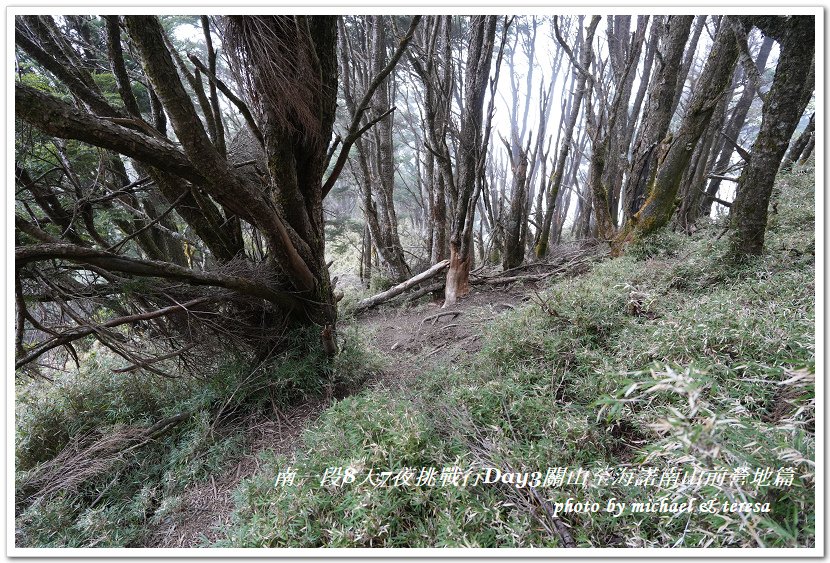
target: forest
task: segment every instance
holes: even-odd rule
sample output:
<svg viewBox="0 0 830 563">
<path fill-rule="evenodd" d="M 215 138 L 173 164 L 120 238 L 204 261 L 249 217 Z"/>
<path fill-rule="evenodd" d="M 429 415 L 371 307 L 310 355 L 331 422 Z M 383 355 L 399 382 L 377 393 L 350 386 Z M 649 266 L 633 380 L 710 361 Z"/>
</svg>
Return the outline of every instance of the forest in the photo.
<svg viewBox="0 0 830 563">
<path fill-rule="evenodd" d="M 817 11 L 793 15 L 677 14 L 377 15 L 30 15 L 18 8 L 13 19 L 14 250 L 14 421 L 12 553 L 36 554 L 43 548 L 155 548 L 793 548 L 792 554 L 817 554 L 816 441 L 816 111 L 824 106 L 815 80 Z"/>
</svg>

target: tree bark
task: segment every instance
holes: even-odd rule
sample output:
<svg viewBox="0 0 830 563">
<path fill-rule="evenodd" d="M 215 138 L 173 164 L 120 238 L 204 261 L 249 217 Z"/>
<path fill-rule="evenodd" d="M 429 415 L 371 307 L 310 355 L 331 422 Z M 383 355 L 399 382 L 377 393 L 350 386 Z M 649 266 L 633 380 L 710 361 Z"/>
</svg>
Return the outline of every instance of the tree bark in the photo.
<svg viewBox="0 0 830 563">
<path fill-rule="evenodd" d="M 799 160 L 815 134 L 815 112 L 810 117 L 808 124 L 798 138 L 794 141 L 781 166 L 781 170 L 788 170 L 792 167 L 793 163 Z"/>
<path fill-rule="evenodd" d="M 458 176 L 458 198 L 453 214 L 453 227 L 450 242 L 450 261 L 447 277 L 444 307 L 450 306 L 469 292 L 469 276 L 472 263 L 472 232 L 477 195 L 476 185 L 481 157 L 481 144 L 483 107 L 493 52 L 497 20 L 496 16 L 473 16 L 470 23 L 471 31 L 465 74 L 463 106 L 457 156 Z"/>
<path fill-rule="evenodd" d="M 649 87 L 648 101 L 640 130 L 634 145 L 631 167 L 624 190 L 623 205 L 626 219 L 632 217 L 643 204 L 648 186 L 652 183 L 655 170 L 658 145 L 667 133 L 672 115 L 671 109 L 681 61 L 693 18 L 692 16 L 669 16 L 658 49 L 657 66 Z"/>
<path fill-rule="evenodd" d="M 510 209 L 505 227 L 505 234 L 504 255 L 502 265 L 505 270 L 519 266 L 524 260 L 524 241 L 522 225 L 526 222 L 527 213 L 526 204 L 527 195 L 528 155 L 526 149 L 521 149 L 518 157 L 518 161 L 513 171 L 513 186 Z"/>
<path fill-rule="evenodd" d="M 685 173 L 679 190 L 680 204 L 676 219 L 677 225 L 687 233 L 691 233 L 694 229 L 694 224 L 698 218 L 702 200 L 705 195 L 704 187 L 710 169 L 713 164 L 710 155 L 713 146 L 719 139 L 726 116 L 727 105 L 737 84 L 738 73 L 736 72 L 731 86 L 723 96 L 714 111 L 713 117 L 701 141 L 698 142 L 693 154 L 691 162 Z"/>
<path fill-rule="evenodd" d="M 738 140 L 755 96 L 755 87 L 751 82 L 747 81 L 741 96 L 736 104 L 728 123 L 718 144 L 720 148 L 718 159 L 712 169 L 714 173 L 720 175 L 728 166 L 735 151 L 733 146 L 725 138 Z M 701 202 L 700 215 L 708 216 L 711 212 L 711 206 L 714 198 L 718 192 L 722 180 L 718 178 L 712 178 L 707 185 L 706 194 Z M 764 70 L 774 42 L 771 37 L 765 37 L 761 45 L 755 63 L 762 75 Z"/>
</svg>

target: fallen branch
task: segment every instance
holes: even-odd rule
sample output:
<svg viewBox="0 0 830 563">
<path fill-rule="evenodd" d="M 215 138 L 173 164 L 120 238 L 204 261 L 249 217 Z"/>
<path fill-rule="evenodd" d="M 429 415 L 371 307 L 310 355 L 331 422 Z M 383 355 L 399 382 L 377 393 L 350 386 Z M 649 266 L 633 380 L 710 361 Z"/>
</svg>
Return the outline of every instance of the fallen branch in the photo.
<svg viewBox="0 0 830 563">
<path fill-rule="evenodd" d="M 542 273 L 505 277 L 496 276 L 489 278 L 484 278 L 471 281 L 471 285 L 485 284 L 492 285 L 507 284 L 517 282 L 540 281 L 548 278 L 557 274 L 563 274 L 571 271 L 578 266 L 585 264 L 588 260 L 584 259 L 574 261 L 566 264 L 562 267 Z"/>
<path fill-rule="evenodd" d="M 429 269 L 381 293 L 363 300 L 358 303 L 354 312 L 359 312 L 383 303 L 422 282 L 433 277 L 437 274 L 445 269 L 449 266 L 449 260 L 445 260 L 433 266 Z"/>
<path fill-rule="evenodd" d="M 445 286 L 445 281 L 441 281 L 429 285 L 425 287 L 421 288 L 407 296 L 405 302 L 411 302 L 430 293 L 443 290 Z"/>
<path fill-rule="evenodd" d="M 444 311 L 446 312 L 441 312 L 437 314 L 426 317 L 421 321 L 422 326 L 426 321 L 432 321 L 430 324 L 434 326 L 441 317 L 446 316 L 453 315 L 453 321 L 457 317 L 462 314 L 462 311 Z"/>
</svg>

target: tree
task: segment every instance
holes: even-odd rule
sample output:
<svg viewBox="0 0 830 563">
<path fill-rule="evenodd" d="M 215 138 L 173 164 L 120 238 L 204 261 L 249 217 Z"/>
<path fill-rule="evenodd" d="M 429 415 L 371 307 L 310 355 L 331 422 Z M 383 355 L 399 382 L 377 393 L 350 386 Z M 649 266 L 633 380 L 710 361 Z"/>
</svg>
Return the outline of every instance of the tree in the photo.
<svg viewBox="0 0 830 563">
<path fill-rule="evenodd" d="M 20 335 L 30 326 L 46 339 L 18 353 L 18 368 L 57 346 L 67 346 L 82 333 L 91 333 L 135 366 L 149 369 L 171 349 L 207 349 L 213 332 L 223 345 L 237 343 L 263 358 L 279 344 L 287 327 L 321 326 L 325 350 L 336 351 L 334 329 L 338 314 L 324 254 L 323 218 L 324 176 L 337 99 L 337 19 L 325 16 L 232 16 L 225 19 L 221 38 L 247 102 L 233 92 L 216 73 L 214 48 L 208 43 L 209 63 L 186 67 L 157 16 L 125 16 L 122 21 L 128 36 L 121 37 L 121 18 L 107 16 L 108 54 L 118 93 L 103 90 L 79 55 L 73 35 L 48 16 L 27 16 L 16 19 L 17 45 L 35 64 L 15 86 L 15 117 L 51 138 L 80 141 L 89 155 L 98 154 L 104 175 L 76 174 L 78 185 L 70 197 L 65 194 L 65 180 L 26 172 L 37 163 L 31 145 L 17 153 L 18 183 L 33 193 L 49 185 L 65 203 L 87 205 L 90 210 L 85 233 L 74 216 L 52 208 L 56 221 L 48 220 L 45 207 L 18 206 L 16 262 Z M 205 78 L 240 112 L 264 156 L 265 170 L 237 166 L 227 158 L 218 93 L 204 91 Z M 121 324 L 151 323 L 158 337 L 155 357 L 129 349 L 123 336 L 105 328 Z M 113 202 L 120 204 L 113 212 L 128 218 L 115 233 L 94 217 Z M 50 303 L 38 320 L 26 304 L 33 299 Z M 99 319 L 103 302 L 122 316 L 102 323 Z M 69 326 L 44 326 L 62 316 L 73 319 Z M 88 308 L 80 298 L 107 298 Z M 143 176 L 128 179 L 125 164 Z M 136 92 L 146 93 L 150 103 L 140 104 Z M 162 202 L 168 208 L 160 214 L 150 210 Z M 140 188 L 149 194 L 141 201 L 134 195 Z M 64 174 L 73 175 L 72 166 L 66 165 Z M 125 60 L 128 51 L 138 58 Z"/>
<path fill-rule="evenodd" d="M 694 147 L 704 134 L 715 111 L 728 85 L 738 57 L 738 48 L 729 21 L 729 16 L 725 16 L 722 20 L 704 68 L 698 80 L 687 110 L 677 132 L 663 139 L 659 148 L 655 148 L 656 173 L 649 186 L 647 199 L 614 241 L 615 252 L 619 251 L 621 247 L 633 238 L 651 233 L 667 224 L 675 210 L 675 199 L 683 176 L 691 160 Z"/>
<path fill-rule="evenodd" d="M 624 190 L 624 213 L 626 219 L 634 215 L 645 200 L 647 188 L 653 182 L 653 175 L 656 168 L 656 155 L 660 141 L 666 136 L 672 117 L 672 105 L 679 73 L 680 64 L 693 20 L 693 16 L 668 16 L 664 24 L 657 57 L 658 65 L 650 82 L 647 105 L 637 138 L 634 144 L 632 160 Z"/>
<path fill-rule="evenodd" d="M 638 16 L 636 30 L 629 41 L 631 16 L 616 16 L 608 18 L 609 29 L 607 34 L 614 39 L 610 42 L 614 48 L 610 51 L 611 70 L 619 92 L 617 105 L 609 111 L 618 113 L 616 117 L 612 116 L 617 126 L 609 131 L 609 143 L 608 158 L 604 171 L 603 182 L 607 185 L 609 210 L 614 228 L 619 224 L 619 205 L 624 175 L 619 172 L 623 163 L 627 164 L 627 154 L 634 131 L 634 126 L 639 114 L 645 90 L 646 78 L 642 80 L 630 114 L 629 110 L 630 100 L 638 62 L 645 41 L 649 16 Z M 646 48 L 644 64 L 644 78 L 650 69 L 655 50 Z"/>
<path fill-rule="evenodd" d="M 510 77 L 512 100 L 510 111 L 511 129 L 510 140 L 502 139 L 510 161 L 513 174 L 513 182 L 510 197 L 510 207 L 504 227 L 505 231 L 503 265 L 505 270 L 517 267 L 524 261 L 526 243 L 528 239 L 528 223 L 532 198 L 531 189 L 538 161 L 537 157 L 543 148 L 553 83 L 548 91 L 542 93 L 539 102 L 539 127 L 536 133 L 535 149 L 531 152 L 533 132 L 528 132 L 527 119 L 533 96 L 533 77 L 537 30 L 537 22 L 534 16 L 528 26 L 524 25 L 515 26 L 516 38 L 508 58 L 508 66 Z M 520 107 L 519 85 L 514 61 L 520 36 L 522 40 L 522 46 L 528 60 L 528 71 L 525 77 L 525 94 L 522 101 L 522 118 L 519 117 Z"/>
<path fill-rule="evenodd" d="M 784 171 L 790 169 L 794 163 L 800 159 L 815 136 L 815 113 L 812 113 L 808 122 L 808 124 L 799 136 L 793 143 L 786 155 L 781 167 Z"/>
<path fill-rule="evenodd" d="M 375 124 L 368 139 L 356 138 L 359 183 L 361 187 L 363 210 L 367 226 L 379 253 L 395 281 L 403 281 L 412 275 L 406 262 L 398 231 L 398 221 L 393 199 L 395 171 L 393 157 L 393 121 L 394 73 L 390 73 L 379 84 L 371 100 L 372 112 L 364 112 L 364 118 L 356 120 L 363 126 Z M 372 77 L 381 75 L 389 61 L 387 56 L 388 44 L 385 30 L 387 23 L 383 16 L 372 16 L 351 23 L 347 28 L 343 18 L 339 19 L 342 88 L 351 119 L 355 121 L 358 111 L 355 89 L 368 90 Z M 354 56 L 353 40 L 349 35 L 349 29 L 354 30 L 360 51 L 369 55 L 361 66 L 361 59 Z"/>
<path fill-rule="evenodd" d="M 744 22 L 758 27 L 766 34 L 774 38 L 780 44 L 780 53 L 772 85 L 765 99 L 760 130 L 751 150 L 751 158 L 740 176 L 730 216 L 731 232 L 730 241 L 733 253 L 739 258 L 762 253 L 767 220 L 767 212 L 775 177 L 797 124 L 813 92 L 814 80 L 815 21 L 813 16 L 770 17 L 747 17 Z"/>
<path fill-rule="evenodd" d="M 722 178 L 726 172 L 735 150 L 730 140 L 738 141 L 740 132 L 744 125 L 751 106 L 756 94 L 755 87 L 752 81 L 747 79 L 742 93 L 732 112 L 726 127 L 720 136 L 720 150 L 715 152 L 720 154 L 712 168 L 714 175 L 710 180 L 706 189 L 706 193 L 700 204 L 700 214 L 706 216 L 710 215 L 713 199 L 718 192 Z M 765 37 L 762 42 L 755 63 L 758 70 L 762 75 L 775 40 L 769 37 Z"/>
<path fill-rule="evenodd" d="M 423 123 L 427 153 L 425 179 L 428 185 L 431 228 L 430 263 L 435 264 L 446 258 L 449 252 L 447 203 L 448 192 L 455 192 L 455 179 L 447 137 L 450 124 L 452 93 L 454 86 L 454 65 L 451 53 L 451 40 L 452 20 L 451 16 L 428 16 L 426 24 L 420 29 L 415 42 L 415 49 L 409 52 L 409 59 L 413 69 L 423 85 Z"/>
<path fill-rule="evenodd" d="M 476 202 L 480 192 L 476 188 L 482 157 L 483 105 L 487 86 L 494 46 L 497 18 L 493 16 L 472 16 L 470 22 L 470 34 L 465 71 L 464 93 L 459 138 L 459 149 L 455 159 L 458 169 L 457 198 L 452 217 L 452 227 L 450 241 L 450 263 L 447 274 L 444 307 L 454 305 L 457 299 L 469 292 L 469 276 L 473 259 L 472 236 Z"/>
<path fill-rule="evenodd" d="M 563 138 L 547 192 L 547 204 L 543 221 L 537 239 L 535 247 L 536 255 L 540 258 L 546 256 L 548 251 L 551 228 L 556 202 L 563 182 L 566 161 L 573 142 L 573 135 L 580 112 L 582 102 L 585 96 L 586 86 L 589 76 L 588 70 L 592 59 L 592 45 L 595 32 L 601 18 L 595 15 L 586 28 L 584 38 L 580 44 L 581 30 L 581 18 L 580 22 L 580 31 L 576 41 L 579 46 L 579 63 L 576 62 L 576 55 L 571 51 L 569 56 L 573 65 L 576 78 L 572 105 L 566 121 Z M 558 27 L 558 20 L 555 15 L 553 24 L 558 43 L 567 51 L 565 41 L 561 37 Z"/>
<path fill-rule="evenodd" d="M 628 104 L 635 68 L 645 35 L 645 22 L 641 22 L 640 30 L 632 39 L 632 43 L 628 49 L 620 47 L 612 48 L 611 60 L 617 60 L 613 74 L 617 86 L 612 100 L 608 102 L 608 94 L 602 84 L 601 76 L 593 80 L 594 88 L 589 89 L 586 106 L 586 112 L 588 123 L 588 132 L 592 142 L 592 148 L 588 176 L 588 180 L 593 206 L 593 215 L 599 236 L 604 240 L 611 240 L 616 230 L 616 189 L 618 176 L 617 171 L 619 163 L 618 145 L 621 140 L 620 132 L 617 128 L 621 119 L 625 126 Z M 604 102 L 595 115 L 593 97 L 594 90 L 598 99 Z"/>
</svg>

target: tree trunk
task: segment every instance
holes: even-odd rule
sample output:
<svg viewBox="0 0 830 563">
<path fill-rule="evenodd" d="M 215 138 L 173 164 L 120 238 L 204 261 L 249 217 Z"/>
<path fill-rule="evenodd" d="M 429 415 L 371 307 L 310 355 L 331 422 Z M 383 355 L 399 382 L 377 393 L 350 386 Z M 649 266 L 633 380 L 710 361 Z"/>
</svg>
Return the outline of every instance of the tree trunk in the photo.
<svg viewBox="0 0 830 563">
<path fill-rule="evenodd" d="M 621 164 L 627 161 L 627 155 L 633 133 L 634 122 L 639 112 L 639 106 L 635 104 L 633 116 L 629 116 L 629 103 L 636 73 L 636 69 L 645 38 L 649 16 L 638 16 L 636 31 L 629 42 L 630 16 L 616 16 L 614 30 L 616 56 L 611 58 L 615 84 L 622 89 L 618 104 L 616 124 L 609 132 L 610 140 L 607 164 L 605 168 L 603 181 L 608 187 L 608 202 L 611 221 L 615 230 L 619 222 L 619 205 L 624 177 Z M 650 67 L 649 61 L 646 60 L 645 66 Z M 629 64 L 634 65 L 629 70 Z M 649 67 L 643 72 L 649 72 Z M 626 25 L 619 25 L 624 21 Z M 648 82 L 644 79 L 640 82 Z"/>
<path fill-rule="evenodd" d="M 579 116 L 582 103 L 586 93 L 588 74 L 577 69 L 575 65 L 576 81 L 573 103 L 566 124 L 562 142 L 547 192 L 547 204 L 544 218 L 536 246 L 536 256 L 541 259 L 548 254 L 551 226 L 556 202 L 561 188 L 567 159 L 573 140 L 573 133 Z M 577 40 L 579 47 L 579 64 L 588 71 L 592 58 L 592 45 L 597 26 L 601 20 L 601 16 L 594 16 L 585 30 L 584 39 L 580 42 L 582 18 L 580 18 L 580 30 Z M 553 24 L 558 26 L 556 19 Z"/>
<path fill-rule="evenodd" d="M 768 206 L 777 171 L 787 149 L 788 144 L 814 88 L 814 58 L 815 17 L 811 16 L 771 17 L 750 18 L 749 22 L 759 27 L 765 34 L 773 36 L 779 42 L 781 50 L 772 86 L 767 94 L 763 112 L 761 128 L 752 148 L 752 158 L 744 169 L 738 182 L 736 198 L 731 209 L 731 245 L 733 253 L 738 257 L 761 254 L 763 249 Z"/>
<path fill-rule="evenodd" d="M 394 182 L 394 168 L 392 139 L 394 114 L 383 116 L 390 108 L 394 73 L 389 73 L 377 86 L 372 99 L 372 113 L 366 112 L 360 123 L 364 126 L 380 118 L 372 130 L 372 140 L 356 139 L 355 144 L 359 166 L 359 182 L 362 190 L 363 212 L 376 246 L 391 279 L 398 281 L 410 278 L 411 272 L 406 262 L 398 233 L 397 216 L 393 202 Z M 361 59 L 354 56 L 347 28 L 341 18 L 339 27 L 340 31 L 341 73 L 344 96 L 351 120 L 360 119 L 358 112 L 362 111 L 355 97 L 355 89 L 359 85 L 364 92 L 369 90 L 371 77 L 380 76 L 389 61 L 384 16 L 369 16 L 366 22 L 368 30 L 365 34 L 365 43 L 360 46 L 362 51 L 370 54 L 365 66 L 361 66 Z"/>
<path fill-rule="evenodd" d="M 505 237 L 503 265 L 503 269 L 507 270 L 519 266 L 524 260 L 524 241 L 522 225 L 526 220 L 527 211 L 525 203 L 526 199 L 528 163 L 527 150 L 522 150 L 518 156 L 518 163 L 513 171 L 513 192 L 510 209 L 505 227 Z"/>
<path fill-rule="evenodd" d="M 746 80 L 743 91 L 733 110 L 727 126 L 717 143 L 720 148 L 719 157 L 712 169 L 715 174 L 723 174 L 730 162 L 735 149 L 726 138 L 738 140 L 754 98 L 756 94 L 755 88 L 751 80 Z M 717 194 L 722 180 L 718 178 L 711 178 L 706 189 L 706 194 L 701 202 L 700 215 L 707 216 L 711 213 L 711 206 L 714 198 Z M 771 37 L 765 37 L 759 50 L 755 63 L 762 76 L 774 42 Z"/>
<path fill-rule="evenodd" d="M 634 145 L 632 162 L 623 194 L 625 218 L 631 218 L 643 204 L 647 188 L 651 183 L 656 166 L 658 144 L 666 136 L 672 116 L 671 110 L 680 63 L 689 34 L 693 16 L 669 16 L 658 50 L 660 54 L 655 74 L 650 83 L 647 105 L 638 137 Z"/>
<path fill-rule="evenodd" d="M 433 235 L 430 261 L 434 264 L 446 258 L 449 251 L 447 232 L 447 196 L 455 191 L 451 157 L 446 140 L 452 99 L 451 94 L 454 87 L 453 70 L 454 66 L 451 51 L 452 20 L 450 16 L 428 16 L 426 24 L 419 29 L 415 40 L 419 48 L 415 51 L 409 50 L 408 55 L 411 65 L 424 87 L 423 119 L 425 135 L 424 145 L 434 159 L 434 165 L 431 212 Z"/>
<path fill-rule="evenodd" d="M 671 109 L 669 110 L 670 118 L 673 117 L 683 96 L 684 87 L 695 59 L 696 49 L 703 30 L 706 26 L 707 15 L 698 15 L 694 23 L 694 27 L 678 72 L 671 104 Z"/>
<path fill-rule="evenodd" d="M 363 300 L 358 303 L 355 307 L 355 312 L 359 312 L 372 307 L 383 303 L 391 299 L 426 280 L 431 278 L 439 273 L 447 267 L 449 262 L 445 260 L 438 263 L 427 270 L 381 293 Z"/>
<path fill-rule="evenodd" d="M 815 134 L 815 113 L 813 113 L 810 118 L 808 124 L 800 135 L 792 145 L 785 158 L 781 166 L 781 170 L 788 170 L 792 167 L 793 163 L 799 160 Z"/>
<path fill-rule="evenodd" d="M 472 231 L 477 195 L 476 185 L 481 157 L 481 144 L 483 107 L 493 52 L 497 18 L 493 16 L 473 16 L 470 23 L 471 31 L 465 74 L 464 99 L 457 156 L 458 176 L 458 194 L 456 206 L 453 212 L 453 227 L 450 242 L 450 263 L 447 275 L 444 307 L 452 306 L 461 297 L 469 293 L 469 276 L 472 263 Z"/>
<path fill-rule="evenodd" d="M 691 163 L 684 176 L 680 190 L 680 206 L 677 216 L 677 225 L 687 233 L 691 234 L 694 228 L 694 224 L 698 218 L 702 200 L 705 194 L 703 187 L 706 185 L 706 179 L 713 163 L 711 162 L 710 153 L 720 134 L 726 115 L 726 107 L 737 84 L 737 72 L 736 78 L 727 92 L 723 95 L 714 112 L 714 117 L 702 139 L 695 148 Z"/>
<path fill-rule="evenodd" d="M 594 218 L 598 236 L 603 240 L 610 241 L 616 232 L 615 213 L 614 186 L 618 178 L 617 166 L 619 159 L 615 153 L 621 140 L 618 128 L 621 119 L 625 123 L 628 105 L 636 64 L 640 54 L 645 32 L 642 24 L 639 31 L 632 39 L 632 43 L 629 48 L 618 47 L 611 50 L 617 54 L 611 58 L 617 61 L 614 67 L 614 78 L 617 86 L 613 99 L 609 105 L 605 117 L 605 103 L 599 110 L 599 115 L 594 116 L 592 98 L 594 91 L 600 97 L 597 88 L 589 90 L 586 105 L 586 110 L 588 121 L 588 131 L 592 141 L 592 149 L 588 177 Z M 628 37 L 615 41 L 618 45 Z M 599 76 L 595 80 L 595 84 L 603 77 Z M 603 124 L 603 116 L 607 123 Z"/>
</svg>

